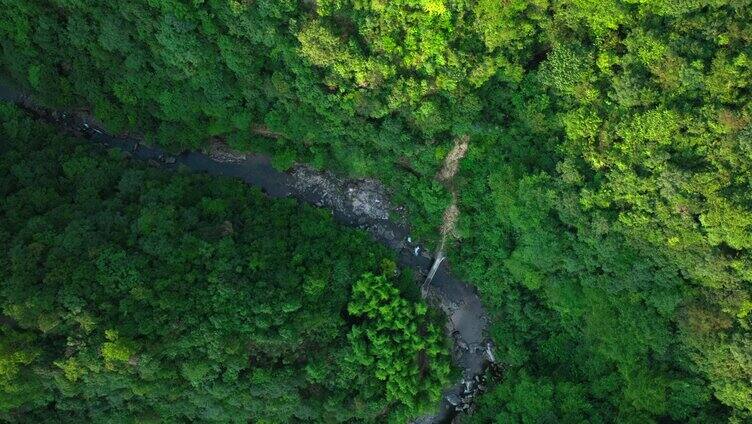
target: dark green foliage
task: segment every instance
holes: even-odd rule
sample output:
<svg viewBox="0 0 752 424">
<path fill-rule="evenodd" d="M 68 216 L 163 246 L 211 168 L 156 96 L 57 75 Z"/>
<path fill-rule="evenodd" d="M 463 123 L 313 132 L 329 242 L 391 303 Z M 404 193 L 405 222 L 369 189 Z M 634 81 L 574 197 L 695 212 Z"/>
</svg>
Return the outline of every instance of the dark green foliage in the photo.
<svg viewBox="0 0 752 424">
<path fill-rule="evenodd" d="M 215 1 L 198 2 L 138 1 L 125 2 L 1 0 L 0 39 L 2 69 L 58 106 L 88 107 L 112 129 L 140 131 L 171 148 L 194 147 L 217 135 L 236 146 L 273 153 L 280 169 L 297 160 L 381 179 L 395 189 L 395 201 L 406 204 L 418 235 L 434 234 L 450 196 L 434 177 L 455 136 L 469 135 L 470 147 L 453 184 L 459 194 L 459 240 L 449 253 L 456 271 L 478 286 L 491 315 L 498 357 L 510 371 L 480 403 L 478 422 L 749 422 L 752 418 L 752 356 L 750 352 L 752 249 L 752 3 L 747 0 L 571 0 Z M 39 193 L 19 208 L 44 210 L 52 200 Z M 81 196 L 99 192 L 102 179 L 86 180 Z M 69 173 L 88 164 L 68 164 Z"/>
<path fill-rule="evenodd" d="M 0 208 L 0 307 L 4 313 L 0 342 L 0 420 L 95 422 L 169 422 L 191 420 L 206 422 L 323 422 L 372 421 L 379 417 L 414 417 L 424 403 L 437 404 L 437 386 L 445 381 L 447 361 L 442 337 L 424 317 L 409 315 L 412 331 L 427 331 L 425 342 L 393 345 L 378 352 L 417 369 L 417 353 L 426 351 L 426 374 L 412 383 L 422 388 L 392 396 L 392 382 L 373 379 L 377 364 L 354 363 L 357 352 L 346 334 L 357 329 L 346 322 L 351 285 L 364 273 L 378 270 L 390 252 L 368 240 L 365 234 L 336 226 L 327 212 L 297 205 L 293 200 L 271 201 L 239 182 L 181 173 L 168 173 L 138 165 L 112 151 L 107 155 L 57 135 L 6 105 L 0 105 L 0 194 L 4 200 Z M 381 329 L 394 324 L 374 316 L 367 324 Z M 391 299 L 408 309 L 410 303 L 395 293 Z M 357 346 L 374 350 L 372 339 Z"/>
</svg>

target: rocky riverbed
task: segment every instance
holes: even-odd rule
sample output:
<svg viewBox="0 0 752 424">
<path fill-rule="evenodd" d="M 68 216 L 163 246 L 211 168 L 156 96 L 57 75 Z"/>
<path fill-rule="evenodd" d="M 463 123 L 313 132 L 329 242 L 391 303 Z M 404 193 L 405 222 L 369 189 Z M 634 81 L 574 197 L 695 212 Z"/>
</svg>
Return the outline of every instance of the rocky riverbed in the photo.
<svg viewBox="0 0 752 424">
<path fill-rule="evenodd" d="M 170 169 L 182 166 L 194 171 L 239 178 L 247 183 L 257 187 L 271 197 L 292 197 L 316 206 L 331 210 L 336 220 L 346 225 L 360 228 L 368 232 L 377 240 L 397 252 L 398 262 L 402 267 L 411 268 L 418 277 L 427 275 L 433 261 L 429 251 L 411 238 L 403 210 L 391 203 L 388 191 L 378 181 L 367 179 L 345 179 L 325 171 L 318 171 L 306 165 L 297 165 L 287 172 L 276 171 L 268 157 L 234 151 L 220 142 L 211 143 L 205 152 L 189 151 L 174 156 L 158 148 L 145 145 L 137 138 L 111 136 L 90 116 L 50 110 L 37 106 L 29 96 L 0 83 L 0 99 L 18 104 L 28 111 L 68 132 L 84 137 L 94 143 L 128 152 L 134 157 Z M 420 418 L 415 422 L 423 424 L 451 421 L 458 413 L 471 409 L 474 397 L 484 389 L 484 371 L 494 362 L 493 347 L 487 337 L 488 318 L 477 294 L 471 286 L 451 276 L 448 261 L 442 261 L 430 284 L 425 287 L 424 296 L 447 315 L 446 332 L 453 342 L 453 357 L 456 367 L 462 371 L 461 380 L 447 389 L 435 415 Z"/>
</svg>

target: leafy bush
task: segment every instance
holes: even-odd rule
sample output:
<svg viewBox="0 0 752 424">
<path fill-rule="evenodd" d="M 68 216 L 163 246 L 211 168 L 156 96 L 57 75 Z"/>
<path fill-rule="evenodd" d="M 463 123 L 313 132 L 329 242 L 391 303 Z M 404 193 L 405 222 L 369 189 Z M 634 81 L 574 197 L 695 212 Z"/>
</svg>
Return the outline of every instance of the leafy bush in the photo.
<svg viewBox="0 0 752 424">
<path fill-rule="evenodd" d="M 362 366 L 378 380 L 385 382 L 387 400 L 400 402 L 405 407 L 402 418 L 428 413 L 439 401 L 442 389 L 448 382 L 450 367 L 442 333 L 429 319 L 427 306 L 422 303 L 412 303 L 400 296 L 400 291 L 382 275 L 376 276 L 367 272 L 353 286 L 352 298 L 348 304 L 349 313 L 364 320 L 362 324 L 353 326 L 348 336 L 354 354 L 348 359 Z"/>
</svg>

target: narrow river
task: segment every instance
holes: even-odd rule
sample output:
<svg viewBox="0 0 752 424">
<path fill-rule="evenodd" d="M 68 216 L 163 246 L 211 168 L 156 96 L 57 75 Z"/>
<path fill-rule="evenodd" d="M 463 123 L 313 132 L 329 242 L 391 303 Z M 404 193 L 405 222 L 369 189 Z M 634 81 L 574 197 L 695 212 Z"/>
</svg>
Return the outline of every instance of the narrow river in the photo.
<svg viewBox="0 0 752 424">
<path fill-rule="evenodd" d="M 396 252 L 399 264 L 404 268 L 412 269 L 416 276 L 426 276 L 434 260 L 428 255 L 415 254 L 423 248 L 410 239 L 408 225 L 390 219 L 387 214 L 373 212 L 362 207 L 363 198 L 369 198 L 374 182 L 362 180 L 344 180 L 326 172 L 319 172 L 300 165 L 289 172 L 281 172 L 272 167 L 269 158 L 263 155 L 243 154 L 227 151 L 205 153 L 192 151 L 171 155 L 159 148 L 144 145 L 134 138 L 111 136 L 86 116 L 53 111 L 37 106 L 30 97 L 6 84 L 0 83 L 0 99 L 18 104 L 30 112 L 70 133 L 80 135 L 96 144 L 129 152 L 135 158 L 153 163 L 168 169 L 185 167 L 196 172 L 239 178 L 251 185 L 259 188 L 270 197 L 293 197 L 301 201 L 331 210 L 335 219 L 342 224 L 363 229 Z M 446 259 L 437 269 L 426 294 L 429 300 L 447 315 L 446 331 L 453 343 L 453 357 L 455 366 L 463 372 L 460 381 L 447 389 L 436 414 L 416 420 L 419 424 L 448 422 L 460 411 L 468 408 L 478 391 L 482 390 L 481 376 L 493 358 L 486 332 L 488 323 L 487 315 L 475 291 L 467 284 L 453 277 Z"/>
</svg>

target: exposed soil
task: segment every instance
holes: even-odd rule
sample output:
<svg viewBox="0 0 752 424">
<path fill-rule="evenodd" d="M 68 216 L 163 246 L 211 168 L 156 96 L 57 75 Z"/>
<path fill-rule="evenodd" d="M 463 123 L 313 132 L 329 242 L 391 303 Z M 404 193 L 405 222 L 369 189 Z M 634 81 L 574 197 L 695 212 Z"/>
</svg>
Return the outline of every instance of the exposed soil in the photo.
<svg viewBox="0 0 752 424">
<path fill-rule="evenodd" d="M 466 155 L 469 145 L 469 137 L 465 135 L 455 139 L 454 145 L 452 149 L 445 158 L 442 167 L 437 174 L 436 178 L 443 183 L 452 194 L 452 199 L 451 203 L 445 210 L 442 219 L 442 224 L 440 229 L 441 237 L 440 247 L 436 250 L 441 253 L 448 237 L 457 237 L 456 230 L 456 226 L 460 212 L 457 203 L 458 192 L 454 182 L 454 178 L 459 170 L 459 164 L 462 158 Z"/>
<path fill-rule="evenodd" d="M 459 169 L 460 160 L 466 155 L 469 145 L 469 136 L 463 135 L 456 139 L 452 149 L 444 159 L 442 167 L 435 178 L 447 184 L 451 184 Z"/>
</svg>

